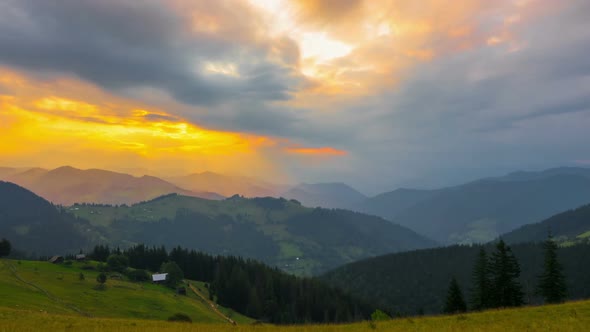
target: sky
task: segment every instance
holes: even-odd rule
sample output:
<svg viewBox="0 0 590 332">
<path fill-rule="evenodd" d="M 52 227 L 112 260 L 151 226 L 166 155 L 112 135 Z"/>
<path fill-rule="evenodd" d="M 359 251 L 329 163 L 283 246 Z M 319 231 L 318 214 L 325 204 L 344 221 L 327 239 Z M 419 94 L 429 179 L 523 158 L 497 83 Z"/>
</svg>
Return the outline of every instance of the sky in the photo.
<svg viewBox="0 0 590 332">
<path fill-rule="evenodd" d="M 590 166 L 590 2 L 586 0 L 458 0 L 454 1 L 358 0 L 59 0 L 0 0 L 0 166 L 49 168 L 67 166 L 147 172 L 162 176 L 205 171 L 253 176 L 276 182 L 347 182 L 369 194 L 401 186 L 434 187 L 517 170 L 532 170 L 560 166 Z"/>
</svg>

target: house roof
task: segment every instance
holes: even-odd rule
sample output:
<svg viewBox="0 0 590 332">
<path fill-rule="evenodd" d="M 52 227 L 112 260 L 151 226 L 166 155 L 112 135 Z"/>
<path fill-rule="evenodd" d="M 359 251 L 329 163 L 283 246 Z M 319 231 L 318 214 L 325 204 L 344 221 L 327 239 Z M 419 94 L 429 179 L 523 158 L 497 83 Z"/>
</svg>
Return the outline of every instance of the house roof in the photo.
<svg viewBox="0 0 590 332">
<path fill-rule="evenodd" d="M 48 260 L 51 262 L 53 262 L 63 259 L 63 257 L 58 255 L 52 257 Z"/>
<path fill-rule="evenodd" d="M 152 281 L 165 281 L 167 278 L 168 273 L 164 273 L 162 274 L 153 274 L 152 277 Z"/>
</svg>

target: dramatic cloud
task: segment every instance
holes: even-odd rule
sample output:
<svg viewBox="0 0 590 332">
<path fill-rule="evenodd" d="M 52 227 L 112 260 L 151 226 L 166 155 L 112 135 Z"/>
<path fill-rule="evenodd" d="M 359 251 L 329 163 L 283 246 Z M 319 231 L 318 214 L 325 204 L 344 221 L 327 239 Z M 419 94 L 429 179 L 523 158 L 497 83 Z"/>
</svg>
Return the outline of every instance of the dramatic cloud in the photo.
<svg viewBox="0 0 590 332">
<path fill-rule="evenodd" d="M 396 185 L 438 185 L 515 170 L 582 164 L 590 158 L 589 137 L 590 115 L 590 6 L 589 1 L 511 0 L 406 1 L 402 0 L 314 0 L 130 1 L 125 0 L 79 1 L 5 0 L 0 3 L 0 66 L 0 94 L 3 104 L 0 130 L 21 137 L 28 122 L 42 134 L 56 128 L 40 125 L 39 116 L 90 130 L 118 126 L 122 131 L 102 137 L 93 149 L 109 150 L 105 142 L 125 142 L 126 148 L 116 148 L 118 159 L 127 152 L 130 167 L 135 160 L 162 160 L 176 156 L 209 155 L 199 160 L 202 167 L 220 169 L 224 163 L 240 159 L 249 150 L 251 173 L 287 174 L 301 181 L 348 181 L 368 191 L 391 189 Z M 190 133 L 205 132 L 215 140 L 192 140 L 186 137 L 169 146 L 173 136 L 158 136 L 159 129 L 172 132 L 182 123 Z M 66 129 L 67 138 L 52 143 L 51 151 L 61 151 L 81 133 Z M 7 151 L 18 151 L 14 139 L 4 143 L 0 158 L 11 156 Z M 222 151 L 226 157 L 212 157 L 206 151 Z M 139 136 L 121 138 L 126 128 Z M 22 154 L 20 164 L 34 161 Z"/>
</svg>

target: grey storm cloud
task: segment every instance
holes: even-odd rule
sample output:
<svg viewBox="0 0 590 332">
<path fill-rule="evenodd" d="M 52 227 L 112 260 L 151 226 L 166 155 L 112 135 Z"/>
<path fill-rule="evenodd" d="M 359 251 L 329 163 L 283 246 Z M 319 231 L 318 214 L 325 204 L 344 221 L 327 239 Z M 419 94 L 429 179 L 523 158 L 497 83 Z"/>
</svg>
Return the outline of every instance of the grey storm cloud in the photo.
<svg viewBox="0 0 590 332">
<path fill-rule="evenodd" d="M 493 174 L 497 175 L 517 169 L 536 169 L 575 164 L 575 160 L 588 160 L 590 152 L 590 74 L 590 2 L 576 1 L 567 11 L 547 16 L 531 25 L 524 25 L 514 34 L 525 43 L 517 50 L 511 51 L 512 45 L 479 47 L 470 51 L 438 58 L 418 66 L 394 89 L 363 100 L 342 110 L 339 114 L 342 118 L 354 119 L 349 128 L 341 131 L 341 142 L 355 157 L 353 169 L 372 169 L 366 174 L 362 171 L 354 181 L 361 188 L 365 188 L 373 181 L 373 187 L 383 185 L 382 177 L 388 178 L 382 190 L 398 185 L 419 186 L 446 185 Z"/>
<path fill-rule="evenodd" d="M 524 168 L 556 167 L 572 161 L 590 159 L 590 30 L 590 1 L 578 0 L 569 2 L 566 10 L 527 22 L 514 31 L 515 39 L 523 43 L 518 50 L 510 52 L 511 45 L 480 46 L 469 51 L 448 54 L 417 65 L 406 74 L 395 87 L 349 103 L 340 109 L 330 112 L 291 108 L 279 103 L 290 98 L 291 93 L 308 84 L 295 67 L 300 58 L 298 46 L 288 38 L 274 44 L 283 60 L 279 62 L 269 60 L 269 45 L 259 41 L 244 41 L 188 31 L 186 18 L 155 0 L 138 1 L 134 0 L 2 0 L 0 4 L 0 64 L 19 67 L 33 72 L 40 71 L 72 74 L 112 91 L 147 87 L 164 91 L 182 104 L 169 112 L 209 127 L 274 135 L 314 146 L 330 145 L 348 151 L 345 168 L 301 169 L 300 178 L 310 181 L 337 181 L 343 178 L 365 190 L 373 185 L 390 187 L 396 184 L 437 184 Z M 234 62 L 239 69 L 240 78 L 204 74 L 196 67 L 207 61 Z M 194 1 L 215 11 L 223 12 L 222 1 Z M 232 35 L 249 29 L 243 25 L 232 29 Z"/>
<path fill-rule="evenodd" d="M 299 80 L 286 65 L 265 61 L 267 50 L 265 45 L 247 44 L 203 34 L 188 32 L 187 19 L 172 11 L 159 1 L 109 0 L 98 1 L 78 0 L 48 1 L 44 0 L 5 0 L 0 5 L 0 63 L 33 71 L 63 72 L 76 75 L 109 90 L 142 87 L 149 87 L 164 90 L 181 102 L 194 105 L 209 106 L 232 100 L 251 98 L 262 100 L 285 100 Z M 234 61 L 240 69 L 240 78 L 228 78 L 221 75 L 206 75 L 199 71 L 199 63 L 221 60 Z M 211 7 L 216 6 L 216 2 L 206 2 Z"/>
</svg>

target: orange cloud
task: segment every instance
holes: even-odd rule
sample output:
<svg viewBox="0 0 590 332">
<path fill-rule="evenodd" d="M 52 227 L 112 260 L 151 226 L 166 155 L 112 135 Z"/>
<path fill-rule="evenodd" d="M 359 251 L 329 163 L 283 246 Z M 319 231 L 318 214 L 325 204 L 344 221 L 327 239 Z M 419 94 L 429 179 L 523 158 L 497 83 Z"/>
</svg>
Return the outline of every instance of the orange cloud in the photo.
<svg viewBox="0 0 590 332">
<path fill-rule="evenodd" d="M 165 168 L 172 167 L 186 171 L 207 170 L 222 172 L 234 172 L 239 164 L 241 168 L 276 174 L 281 173 L 265 156 L 265 149 L 274 145 L 273 138 L 262 136 L 206 129 L 160 110 L 153 110 L 148 106 L 114 97 L 78 81 L 61 79 L 59 83 L 48 84 L 36 82 L 22 75 L 6 70 L 0 70 L 0 82 L 17 80 L 22 84 L 16 93 L 0 95 L 0 158 L 24 165 L 51 167 L 68 164 L 84 167 L 107 167 L 114 164 L 120 167 L 131 167 L 141 163 L 148 168 Z M 71 94 L 73 90 L 76 95 L 75 99 Z M 99 99 L 103 102 L 94 102 Z"/>
<path fill-rule="evenodd" d="M 348 154 L 348 152 L 343 150 L 336 149 L 332 147 L 321 147 L 317 148 L 303 147 L 289 147 L 285 149 L 288 153 L 305 155 L 322 156 L 343 156 Z"/>
</svg>

